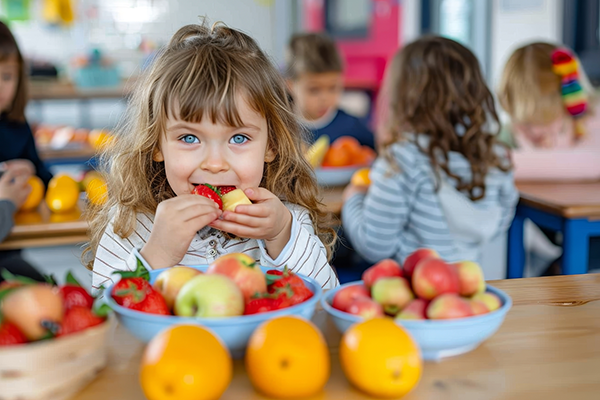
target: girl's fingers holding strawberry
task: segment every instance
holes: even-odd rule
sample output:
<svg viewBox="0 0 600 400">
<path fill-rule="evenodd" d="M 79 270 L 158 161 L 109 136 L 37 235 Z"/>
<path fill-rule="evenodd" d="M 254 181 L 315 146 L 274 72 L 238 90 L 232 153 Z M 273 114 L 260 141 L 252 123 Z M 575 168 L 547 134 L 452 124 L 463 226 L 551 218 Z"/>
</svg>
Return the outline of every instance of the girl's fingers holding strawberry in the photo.
<svg viewBox="0 0 600 400">
<path fill-rule="evenodd" d="M 240 237 L 247 238 L 260 238 L 260 232 L 258 228 L 249 227 L 244 225 L 239 224 L 234 222 L 221 220 L 217 219 L 209 224 L 208 225 L 222 231 L 227 232 Z"/>
<path fill-rule="evenodd" d="M 252 216 L 257 217 L 264 218 L 268 217 L 271 213 L 270 207 L 264 203 L 257 203 L 259 204 L 245 205 L 238 205 L 235 210 L 235 214 L 243 214 Z"/>
</svg>

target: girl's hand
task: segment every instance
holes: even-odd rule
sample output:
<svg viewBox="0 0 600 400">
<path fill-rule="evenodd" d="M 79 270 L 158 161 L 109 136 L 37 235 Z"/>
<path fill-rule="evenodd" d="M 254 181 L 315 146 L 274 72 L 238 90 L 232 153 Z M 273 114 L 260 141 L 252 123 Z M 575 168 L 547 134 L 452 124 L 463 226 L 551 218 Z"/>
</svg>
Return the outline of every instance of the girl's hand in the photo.
<svg viewBox="0 0 600 400">
<path fill-rule="evenodd" d="M 158 205 L 151 234 L 146 244 L 139 252 L 154 269 L 170 267 L 180 262 L 188 250 L 192 240 L 198 231 L 219 217 L 221 212 L 215 202 L 205 197 L 192 194 L 185 194 L 163 201 Z"/>
<path fill-rule="evenodd" d="M 234 212 L 226 211 L 222 214 L 222 218 L 214 221 L 208 225 L 243 238 L 264 239 L 266 248 L 269 254 L 273 259 L 277 258 L 289 240 L 291 233 L 292 217 L 291 213 L 278 197 L 264 188 L 247 188 L 244 192 L 253 203 L 252 205 L 238 205 Z"/>
<path fill-rule="evenodd" d="M 342 196 L 342 199 L 344 203 L 350 198 L 356 194 L 366 194 L 368 190 L 369 186 L 361 186 L 350 184 L 344 189 Z"/>
</svg>

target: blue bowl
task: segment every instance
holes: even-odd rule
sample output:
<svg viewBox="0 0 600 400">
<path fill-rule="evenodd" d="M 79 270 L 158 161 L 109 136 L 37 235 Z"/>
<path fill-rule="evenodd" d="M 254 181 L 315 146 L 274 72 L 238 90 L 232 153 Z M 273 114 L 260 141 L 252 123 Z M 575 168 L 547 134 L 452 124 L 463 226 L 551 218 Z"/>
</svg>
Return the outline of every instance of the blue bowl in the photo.
<svg viewBox="0 0 600 400">
<path fill-rule="evenodd" d="M 147 343 L 158 333 L 164 329 L 176 324 L 195 324 L 210 328 L 225 343 L 234 358 L 239 358 L 243 356 L 248 341 L 252 333 L 261 323 L 278 316 L 291 315 L 300 316 L 310 320 L 314 313 L 316 305 L 322 294 L 321 286 L 313 279 L 301 274 L 297 274 L 313 293 L 312 297 L 303 303 L 279 310 L 257 314 L 232 317 L 214 318 L 202 318 L 156 315 L 129 309 L 118 305 L 109 294 L 112 292 L 112 285 L 106 289 L 106 302 L 114 311 L 119 322 L 130 332 L 139 339 Z M 150 282 L 153 283 L 156 278 L 163 270 L 151 270 L 150 275 Z M 192 266 L 202 271 L 206 271 L 208 265 Z M 273 268 L 260 267 L 265 272 Z"/>
<path fill-rule="evenodd" d="M 464 318 L 448 320 L 411 320 L 395 321 L 408 331 L 421 348 L 423 359 L 436 361 L 444 358 L 469 352 L 495 333 L 501 325 L 512 304 L 511 298 L 504 292 L 488 285 L 486 291 L 498 295 L 502 302 L 502 306 L 497 310 L 486 314 Z M 339 331 L 343 333 L 353 324 L 363 320 L 364 318 L 335 309 L 331 306 L 333 298 L 337 291 L 349 286 L 362 284 L 362 280 L 344 284 L 333 290 L 327 292 L 321 299 L 322 306 L 331 317 Z"/>
</svg>

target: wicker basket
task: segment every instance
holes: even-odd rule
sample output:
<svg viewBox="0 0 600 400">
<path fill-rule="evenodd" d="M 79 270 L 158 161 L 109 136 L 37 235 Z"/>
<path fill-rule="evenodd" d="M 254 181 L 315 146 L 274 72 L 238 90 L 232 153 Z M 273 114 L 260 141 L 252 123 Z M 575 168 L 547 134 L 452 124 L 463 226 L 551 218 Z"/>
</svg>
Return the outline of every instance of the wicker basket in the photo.
<svg viewBox="0 0 600 400">
<path fill-rule="evenodd" d="M 68 399 L 90 382 L 105 366 L 107 362 L 107 344 L 114 318 L 110 318 L 102 324 L 68 336 L 51 340 L 0 349 L 0 400 L 59 400 Z"/>
</svg>

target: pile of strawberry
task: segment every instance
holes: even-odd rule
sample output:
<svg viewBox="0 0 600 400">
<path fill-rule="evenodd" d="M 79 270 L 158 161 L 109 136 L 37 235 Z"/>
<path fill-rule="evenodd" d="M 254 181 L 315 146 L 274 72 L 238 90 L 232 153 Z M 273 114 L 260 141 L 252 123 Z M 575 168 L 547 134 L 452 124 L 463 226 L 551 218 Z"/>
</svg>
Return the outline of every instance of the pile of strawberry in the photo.
<svg viewBox="0 0 600 400">
<path fill-rule="evenodd" d="M 108 309 L 104 307 L 94 309 L 94 299 L 76 280 L 71 273 L 67 273 L 66 284 L 58 286 L 53 278 L 49 277 L 46 283 L 37 282 L 28 278 L 14 275 L 5 270 L 1 273 L 5 281 L 0 284 L 0 346 L 14 345 L 69 335 L 103 323 L 106 319 Z"/>
<path fill-rule="evenodd" d="M 266 277 L 268 285 L 266 293 L 257 293 L 251 297 L 251 299 L 246 302 L 245 307 L 244 315 L 254 314 L 277 310 L 289 307 L 303 302 L 311 298 L 314 294 L 306 286 L 303 280 L 291 271 L 286 266 L 283 271 L 274 269 L 266 272 Z"/>
<path fill-rule="evenodd" d="M 138 311 L 154 314 L 169 315 L 170 311 L 162 295 L 152 287 L 149 281 L 149 273 L 139 260 L 135 271 L 116 271 L 115 274 L 121 275 L 121 279 L 112 287 L 111 295 L 116 303 L 124 307 Z"/>
</svg>

